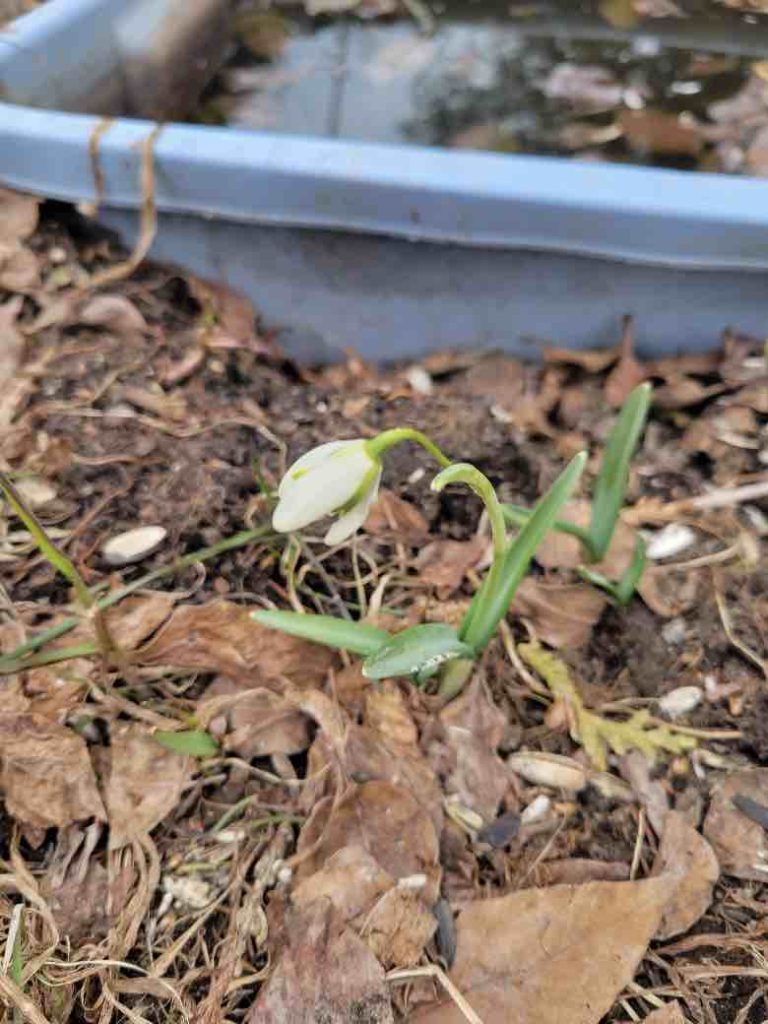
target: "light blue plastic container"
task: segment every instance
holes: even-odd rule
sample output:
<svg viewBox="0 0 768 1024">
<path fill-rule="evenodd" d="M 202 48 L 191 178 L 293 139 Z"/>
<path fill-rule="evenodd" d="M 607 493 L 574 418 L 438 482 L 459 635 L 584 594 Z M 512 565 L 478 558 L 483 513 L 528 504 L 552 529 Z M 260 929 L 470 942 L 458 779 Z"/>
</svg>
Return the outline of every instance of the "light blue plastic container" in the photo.
<svg viewBox="0 0 768 1024">
<path fill-rule="evenodd" d="M 482 345 L 534 356 L 541 339 L 579 347 L 614 343 L 622 314 L 635 314 L 640 347 L 654 353 L 698 350 L 714 345 L 727 325 L 762 336 L 768 332 L 768 185 L 764 180 L 539 158 L 268 134 L 168 123 L 155 144 L 158 231 L 151 255 L 222 280 L 248 294 L 289 351 L 305 359 L 329 359 L 348 346 L 373 359 L 407 358 L 438 347 Z M 212 40 L 221 38 L 225 0 L 51 0 L 0 33 L 0 183 L 76 203 L 96 198 L 89 142 L 105 108 L 152 109 L 191 83 L 178 54 L 195 45 L 199 67 L 203 28 Z M 121 231 L 128 245 L 136 235 L 141 144 L 155 125 L 150 120 L 118 118 L 100 139 L 100 162 L 106 184 L 100 219 Z"/>
</svg>

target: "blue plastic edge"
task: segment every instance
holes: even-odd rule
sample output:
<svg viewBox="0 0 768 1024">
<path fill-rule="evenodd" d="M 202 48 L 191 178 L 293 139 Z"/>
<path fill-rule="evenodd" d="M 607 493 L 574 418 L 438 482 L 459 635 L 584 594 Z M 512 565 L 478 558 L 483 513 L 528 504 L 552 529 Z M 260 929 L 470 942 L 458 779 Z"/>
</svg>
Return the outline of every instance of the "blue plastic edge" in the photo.
<svg viewBox="0 0 768 1024">
<path fill-rule="evenodd" d="M 157 210 L 244 223 L 341 230 L 484 247 L 554 251 L 692 269 L 768 269 L 768 185 L 757 179 L 585 163 L 557 158 L 460 152 L 258 133 L 191 125 L 165 125 L 155 147 Z M 0 103 L 0 179 L 8 186 L 74 202 L 96 199 L 88 143 L 101 118 Z M 9 62 L 39 49 L 51 60 L 56 51 L 49 43 L 85 15 L 103 18 L 119 15 L 116 0 L 52 0 L 0 32 L 0 84 Z M 116 119 L 101 138 L 98 156 L 105 180 L 105 205 L 136 210 L 141 204 L 139 173 L 141 143 L 155 126 L 143 120 Z"/>
</svg>

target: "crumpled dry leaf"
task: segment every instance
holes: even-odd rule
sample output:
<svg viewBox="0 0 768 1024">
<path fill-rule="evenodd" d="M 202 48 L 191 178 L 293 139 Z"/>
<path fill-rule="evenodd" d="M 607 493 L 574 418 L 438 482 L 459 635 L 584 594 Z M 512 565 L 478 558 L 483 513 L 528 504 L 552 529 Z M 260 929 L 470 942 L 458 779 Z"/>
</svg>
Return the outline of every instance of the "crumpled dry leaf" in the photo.
<svg viewBox="0 0 768 1024">
<path fill-rule="evenodd" d="M 621 407 L 635 387 L 646 379 L 647 374 L 644 368 L 634 356 L 634 330 L 631 318 L 625 318 L 624 333 L 620 346 L 620 354 L 619 359 L 606 378 L 604 386 L 605 397 L 609 404 L 615 408 Z"/>
<path fill-rule="evenodd" d="M 578 885 L 594 881 L 623 881 L 629 879 L 630 864 L 617 861 L 604 861 L 574 857 L 541 862 L 531 873 L 529 881 L 532 886 L 541 887 L 565 884 Z"/>
<path fill-rule="evenodd" d="M 139 724 L 115 724 L 111 730 L 108 753 L 108 768 L 105 774 L 104 797 L 110 828 L 109 849 L 118 849 L 145 833 L 149 832 L 175 808 L 192 773 L 192 759 L 175 753 L 162 746 Z"/>
<path fill-rule="evenodd" d="M 347 1024 L 354 1019 L 369 1024 L 393 1024 L 394 1019 L 383 969 L 366 945 L 353 931 L 343 926 L 332 905 L 326 901 L 318 901 L 288 915 L 285 930 L 287 934 L 284 947 L 276 952 L 274 967 L 245 1019 L 245 1024 L 312 1024 Z"/>
<path fill-rule="evenodd" d="M 197 706 L 196 718 L 201 728 L 208 728 L 212 722 L 217 726 L 215 733 L 225 750 L 246 760 L 278 754 L 290 755 L 305 751 L 310 745 L 309 719 L 290 701 L 278 694 L 263 688 L 244 690 L 233 681 L 223 677 L 213 682 Z"/>
<path fill-rule="evenodd" d="M 387 967 L 405 967 L 415 965 L 422 956 L 426 945 L 435 933 L 437 922 L 430 909 L 426 906 L 419 893 L 406 887 L 393 887 L 376 903 L 367 915 L 361 935 L 367 943 L 376 957 Z"/>
<path fill-rule="evenodd" d="M 364 529 L 369 533 L 391 541 L 412 545 L 416 545 L 422 542 L 429 532 L 429 524 L 419 509 L 414 505 L 406 501 L 390 490 L 382 489 L 365 522 Z"/>
<path fill-rule="evenodd" d="M 667 902 L 655 938 L 664 940 L 687 931 L 706 911 L 711 904 L 714 886 L 719 877 L 720 870 L 717 858 L 711 846 L 686 819 L 679 811 L 670 811 L 666 816 L 660 845 L 653 869 L 653 876 L 664 876 L 678 879 L 678 886 Z"/>
<path fill-rule="evenodd" d="M 620 103 L 623 95 L 623 87 L 609 68 L 598 65 L 579 64 L 568 62 L 563 62 L 554 66 L 540 88 L 547 98 L 561 100 L 573 106 L 577 106 L 594 112 L 612 108 Z"/>
<path fill-rule="evenodd" d="M 632 977 L 658 925 L 672 885 L 665 877 L 633 882 L 592 882 L 584 885 L 525 890 L 502 897 L 471 901 L 460 914 L 457 923 L 457 955 L 450 977 L 485 1024 L 507 1024 L 512 1020 L 531 1024 L 551 1024 L 555 1019 L 574 1024 L 597 1024 Z M 420 1024 L 464 1024 L 462 1013 L 452 1004 L 444 1003 L 412 1016 Z"/>
<path fill-rule="evenodd" d="M 768 862 L 768 832 L 758 823 L 752 820 L 733 804 L 733 798 L 738 795 L 749 798 L 768 808 L 768 768 L 754 768 L 728 774 L 713 792 L 709 810 L 704 822 L 703 831 L 713 848 L 723 872 L 747 880 L 765 881 Z"/>
<path fill-rule="evenodd" d="M 214 282 L 187 274 L 186 279 L 191 293 L 201 306 L 204 312 L 215 317 L 216 327 L 207 331 L 204 343 L 209 347 L 223 349 L 232 348 L 245 348 L 258 354 L 268 355 L 273 353 L 273 346 L 256 334 L 256 315 L 252 304 L 246 296 L 221 282 Z"/>
<path fill-rule="evenodd" d="M 126 650 L 133 650 L 159 628 L 169 616 L 176 602 L 175 595 L 162 592 L 154 592 L 141 595 L 129 596 L 118 604 L 107 611 L 106 616 L 111 635 L 119 647 Z"/>
<path fill-rule="evenodd" d="M 92 817 L 103 821 L 106 816 L 85 742 L 75 732 L 38 714 L 11 712 L 0 714 L 0 788 L 9 814 L 20 822 L 37 828 L 60 827 Z"/>
<path fill-rule="evenodd" d="M 619 114 L 618 121 L 624 132 L 626 138 L 634 149 L 646 153 L 697 156 L 704 142 L 696 121 L 686 120 L 674 114 L 646 107 L 642 110 L 623 109 Z"/>
<path fill-rule="evenodd" d="M 576 366 L 592 374 L 598 374 L 604 371 L 616 361 L 619 355 L 619 347 L 614 347 L 603 349 L 571 349 L 553 346 L 543 346 L 542 355 L 544 362 Z"/>
<path fill-rule="evenodd" d="M 338 850 L 353 845 L 363 847 L 396 880 L 422 874 L 426 875 L 426 883 L 421 893 L 425 902 L 431 905 L 437 899 L 440 875 L 438 840 L 436 829 L 429 815 L 408 790 L 385 781 L 373 781 L 351 786 L 335 806 L 332 798 L 327 797 L 319 802 L 300 833 L 297 848 L 297 855 L 307 854 L 297 867 L 297 878 L 301 881 L 318 870 Z"/>
<path fill-rule="evenodd" d="M 633 750 L 624 755 L 619 762 L 621 775 L 627 780 L 640 803 L 645 808 L 649 823 L 658 837 L 663 836 L 666 818 L 670 810 L 669 798 L 664 784 L 660 780 L 651 778 L 651 767 L 646 757 L 638 751 Z"/>
<path fill-rule="evenodd" d="M 15 296 L 0 306 L 0 386 L 12 380 L 18 370 L 24 349 L 24 339 L 17 327 L 16 322 L 24 301 L 21 296 Z M 0 427 L 4 422 L 0 420 Z"/>
<path fill-rule="evenodd" d="M 582 584 L 565 585 L 544 583 L 537 577 L 529 576 L 523 580 L 515 595 L 511 608 L 511 613 L 529 619 L 537 636 L 548 645 L 558 649 L 577 649 L 587 643 L 591 637 L 592 632 L 608 602 L 606 597 L 595 588 Z"/>
<path fill-rule="evenodd" d="M 366 914 L 370 907 L 394 885 L 394 878 L 383 869 L 373 854 L 360 845 L 352 844 L 342 847 L 329 857 L 320 869 L 302 880 L 292 890 L 291 899 L 294 906 L 303 907 L 319 899 L 330 900 L 345 924 Z"/>
<path fill-rule="evenodd" d="M 9 190 L 4 188 L 0 188 L 0 220 L 4 241 L 17 240 L 23 240 L 31 236 L 37 227 L 38 219 L 38 210 L 40 202 L 38 198 Z"/>
<path fill-rule="evenodd" d="M 145 665 L 171 665 L 175 667 L 217 672 L 245 682 L 252 687 L 284 676 L 299 687 L 313 687 L 323 684 L 334 657 L 334 653 L 322 645 L 310 643 L 264 627 L 252 620 L 248 609 L 227 601 L 214 601 L 201 606 L 186 606 L 176 609 L 167 623 L 153 639 L 137 653 L 138 662 Z"/>
<path fill-rule="evenodd" d="M 40 284 L 40 278 L 38 262 L 34 254 L 26 247 L 18 243 L 0 242 L 0 287 L 10 292 L 25 293 L 34 291 Z"/>
<path fill-rule="evenodd" d="M 525 365 L 519 360 L 513 357 L 501 355 L 495 355 L 482 359 L 470 368 L 461 381 L 463 390 L 505 408 L 513 408 L 525 390 L 527 373 Z"/>
<path fill-rule="evenodd" d="M 510 777 L 506 766 L 496 752 L 503 738 L 507 724 L 506 717 L 489 697 L 481 672 L 476 672 L 472 680 L 460 697 L 450 703 L 440 714 L 440 720 L 445 729 L 447 751 L 440 755 L 440 760 L 448 759 L 451 767 L 445 783 L 446 793 L 457 796 L 462 805 L 478 813 L 487 824 L 496 817 L 499 805 L 510 784 Z"/>
<path fill-rule="evenodd" d="M 102 327 L 119 336 L 127 338 L 147 332 L 148 328 L 146 320 L 133 303 L 126 296 L 115 294 L 103 294 L 91 298 L 76 314 L 76 322 L 89 326 Z"/>
<path fill-rule="evenodd" d="M 477 567 L 487 553 L 488 543 L 483 537 L 475 536 L 469 540 L 463 541 L 442 539 L 431 542 L 422 549 L 416 562 L 420 583 L 426 587 L 434 587 L 440 600 L 449 597 L 461 584 L 465 576 L 470 569 Z"/>
</svg>

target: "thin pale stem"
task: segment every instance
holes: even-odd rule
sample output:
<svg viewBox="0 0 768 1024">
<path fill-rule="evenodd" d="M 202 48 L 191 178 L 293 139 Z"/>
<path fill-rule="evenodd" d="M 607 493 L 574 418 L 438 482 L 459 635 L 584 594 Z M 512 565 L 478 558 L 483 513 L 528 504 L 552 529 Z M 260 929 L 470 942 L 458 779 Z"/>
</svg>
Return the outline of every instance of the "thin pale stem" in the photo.
<svg viewBox="0 0 768 1024">
<path fill-rule="evenodd" d="M 448 485 L 454 483 L 463 483 L 472 489 L 483 502 L 488 514 L 493 537 L 494 559 L 503 557 L 506 551 L 507 539 L 504 512 L 491 482 L 482 472 L 470 463 L 455 463 L 443 470 L 432 482 L 431 487 L 433 491 L 440 492 Z"/>
</svg>

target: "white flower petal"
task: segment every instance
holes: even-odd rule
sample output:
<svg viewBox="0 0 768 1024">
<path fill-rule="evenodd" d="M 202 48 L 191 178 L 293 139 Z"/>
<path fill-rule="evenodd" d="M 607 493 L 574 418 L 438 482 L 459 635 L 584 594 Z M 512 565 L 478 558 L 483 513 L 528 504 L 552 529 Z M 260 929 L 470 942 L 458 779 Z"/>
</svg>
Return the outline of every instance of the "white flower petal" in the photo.
<svg viewBox="0 0 768 1024">
<path fill-rule="evenodd" d="M 302 455 L 289 467 L 282 479 L 278 491 L 278 496 L 282 497 L 286 490 L 295 484 L 297 471 L 300 478 L 308 471 L 318 464 L 322 463 L 333 452 L 351 444 L 360 444 L 356 439 L 351 441 L 336 441 L 325 443 L 310 450 Z"/>
<path fill-rule="evenodd" d="M 367 517 L 371 507 L 377 497 L 382 474 L 380 469 L 373 483 L 364 497 L 350 510 L 335 521 L 325 535 L 324 541 L 329 547 L 342 542 L 352 536 L 363 524 Z"/>
<path fill-rule="evenodd" d="M 378 464 L 367 452 L 364 441 L 343 442 L 343 447 L 338 447 L 292 482 L 291 486 L 283 490 L 273 516 L 273 527 L 280 532 L 291 532 L 298 530 L 346 505 L 354 496 L 370 472 Z"/>
</svg>

